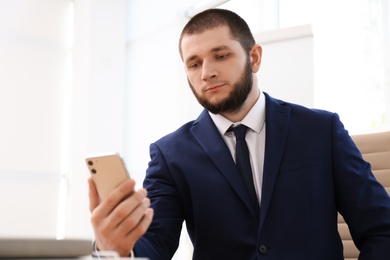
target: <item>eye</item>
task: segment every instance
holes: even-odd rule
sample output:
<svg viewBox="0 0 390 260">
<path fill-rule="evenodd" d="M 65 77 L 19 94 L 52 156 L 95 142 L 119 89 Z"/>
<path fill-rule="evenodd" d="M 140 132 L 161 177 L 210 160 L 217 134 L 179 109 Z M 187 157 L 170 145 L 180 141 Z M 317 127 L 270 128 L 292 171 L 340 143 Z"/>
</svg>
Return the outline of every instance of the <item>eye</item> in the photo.
<svg viewBox="0 0 390 260">
<path fill-rule="evenodd" d="M 219 54 L 221 55 L 217 55 L 216 58 L 218 60 L 224 60 L 225 59 L 230 55 L 226 54 Z"/>
<path fill-rule="evenodd" d="M 192 63 L 188 65 L 188 68 L 191 69 L 195 69 L 199 67 L 200 65 L 200 63 Z"/>
</svg>

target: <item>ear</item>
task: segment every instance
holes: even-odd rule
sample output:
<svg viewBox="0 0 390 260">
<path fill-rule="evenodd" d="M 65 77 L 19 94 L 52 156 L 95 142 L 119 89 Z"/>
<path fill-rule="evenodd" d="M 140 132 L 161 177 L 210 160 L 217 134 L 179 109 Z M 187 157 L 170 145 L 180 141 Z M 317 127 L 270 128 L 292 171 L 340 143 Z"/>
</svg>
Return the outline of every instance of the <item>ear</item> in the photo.
<svg viewBox="0 0 390 260">
<path fill-rule="evenodd" d="M 261 63 L 262 53 L 262 48 L 260 45 L 256 44 L 250 49 L 249 53 L 252 65 L 252 73 L 256 73 L 259 71 Z"/>
</svg>

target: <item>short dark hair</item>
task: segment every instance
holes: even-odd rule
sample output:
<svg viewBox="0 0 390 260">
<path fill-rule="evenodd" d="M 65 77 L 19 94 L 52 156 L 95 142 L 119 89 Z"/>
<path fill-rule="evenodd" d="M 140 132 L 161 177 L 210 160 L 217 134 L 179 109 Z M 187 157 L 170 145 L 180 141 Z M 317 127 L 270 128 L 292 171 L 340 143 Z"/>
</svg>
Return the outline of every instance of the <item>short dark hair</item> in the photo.
<svg viewBox="0 0 390 260">
<path fill-rule="evenodd" d="M 221 26 L 228 26 L 230 30 L 232 37 L 238 41 L 239 41 L 244 50 L 249 52 L 249 51 L 255 44 L 255 40 L 251 32 L 247 23 L 240 16 L 233 12 L 228 10 L 214 8 L 216 9 L 209 9 L 199 13 L 190 19 L 188 23 L 184 27 L 180 36 L 179 45 L 179 52 L 182 57 L 182 52 L 181 45 L 183 37 L 187 35 L 199 34 L 206 30 L 215 28 Z"/>
</svg>

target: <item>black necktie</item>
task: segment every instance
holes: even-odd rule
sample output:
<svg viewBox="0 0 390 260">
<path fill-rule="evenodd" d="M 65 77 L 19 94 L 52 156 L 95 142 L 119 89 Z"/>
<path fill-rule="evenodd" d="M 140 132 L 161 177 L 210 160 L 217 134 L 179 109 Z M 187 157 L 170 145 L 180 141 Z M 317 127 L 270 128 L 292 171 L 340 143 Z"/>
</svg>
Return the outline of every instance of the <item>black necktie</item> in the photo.
<svg viewBox="0 0 390 260">
<path fill-rule="evenodd" d="M 247 127 L 241 124 L 241 125 L 234 127 L 230 127 L 228 131 L 233 131 L 236 137 L 236 164 L 243 178 L 246 187 L 249 193 L 251 200 L 251 202 L 255 208 L 257 215 L 259 211 L 259 205 L 256 193 L 253 182 L 252 171 L 251 167 L 248 147 L 245 138 Z"/>
</svg>

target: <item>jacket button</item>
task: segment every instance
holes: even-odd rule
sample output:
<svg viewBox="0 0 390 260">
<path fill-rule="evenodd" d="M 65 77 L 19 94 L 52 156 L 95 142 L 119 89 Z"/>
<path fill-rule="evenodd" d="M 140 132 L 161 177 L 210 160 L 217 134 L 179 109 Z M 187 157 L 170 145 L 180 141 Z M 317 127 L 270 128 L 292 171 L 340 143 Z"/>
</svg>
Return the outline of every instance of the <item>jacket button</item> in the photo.
<svg viewBox="0 0 390 260">
<path fill-rule="evenodd" d="M 268 248 L 264 245 L 260 245 L 259 248 L 259 252 L 262 254 L 266 254 L 268 252 Z"/>
</svg>

